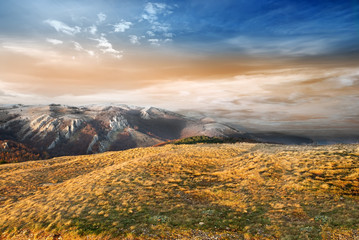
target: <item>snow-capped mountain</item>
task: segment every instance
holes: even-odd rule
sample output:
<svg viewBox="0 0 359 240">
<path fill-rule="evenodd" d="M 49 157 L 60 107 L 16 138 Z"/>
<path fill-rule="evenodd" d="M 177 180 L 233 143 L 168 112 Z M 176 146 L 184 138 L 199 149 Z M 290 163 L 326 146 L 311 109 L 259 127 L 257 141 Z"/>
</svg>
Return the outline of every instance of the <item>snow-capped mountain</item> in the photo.
<svg viewBox="0 0 359 240">
<path fill-rule="evenodd" d="M 4 105 L 0 107 L 0 139 L 8 139 L 23 143 L 40 151 L 46 151 L 52 156 L 86 154 L 103 152 L 111 150 L 121 150 L 136 147 L 142 147 L 154 145 L 163 141 L 198 135 L 225 137 L 236 137 L 245 136 L 246 134 L 226 125 L 213 121 L 189 118 L 179 114 L 165 110 L 152 107 L 148 108 L 119 105 L 112 106 L 92 105 L 77 107 L 52 104 L 44 106 Z"/>
</svg>

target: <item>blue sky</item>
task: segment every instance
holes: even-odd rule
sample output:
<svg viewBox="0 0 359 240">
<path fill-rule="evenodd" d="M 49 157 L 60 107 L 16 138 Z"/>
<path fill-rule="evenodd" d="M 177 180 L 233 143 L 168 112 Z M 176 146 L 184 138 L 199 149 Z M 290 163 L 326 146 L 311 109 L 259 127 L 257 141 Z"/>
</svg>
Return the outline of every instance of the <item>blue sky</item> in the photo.
<svg viewBox="0 0 359 240">
<path fill-rule="evenodd" d="M 359 99 L 359 0 L 331 1 L 307 0 L 221 0 L 148 1 L 140 0 L 30 0 L 0 0 L 0 103 L 22 103 L 29 104 L 48 103 L 81 104 L 110 102 L 146 106 L 155 106 L 177 111 L 195 112 L 244 126 L 256 128 L 260 127 L 292 130 L 305 129 L 309 131 L 333 129 L 350 132 L 359 129 L 358 115 Z"/>
<path fill-rule="evenodd" d="M 217 1 L 213 0 L 181 1 L 166 1 L 154 2 L 134 0 L 80 1 L 67 0 L 63 1 L 35 0 L 37 1 L 4 0 L 0 2 L 0 22 L 1 38 L 22 38 L 38 40 L 51 37 L 63 41 L 69 39 L 69 34 L 58 32 L 47 24 L 46 20 L 55 20 L 63 23 L 70 27 L 79 26 L 81 30 L 72 40 L 88 42 L 90 36 L 83 31 L 92 26 L 96 26 L 97 34 L 105 34 L 112 40 L 112 44 L 120 46 L 128 44 L 131 36 L 133 41 L 137 41 L 143 44 L 161 45 L 207 52 L 226 51 L 247 54 L 274 54 L 274 46 L 280 46 L 285 49 L 279 54 L 290 55 L 302 55 L 325 54 L 336 52 L 358 51 L 359 47 L 359 4 L 358 0 L 338 1 L 307 1 L 261 0 L 257 1 L 231 0 Z M 122 29 L 114 34 L 112 25 L 128 22 L 128 28 Z M 99 24 L 97 15 L 101 13 L 107 18 Z M 146 10 L 152 10 L 150 15 Z"/>
</svg>

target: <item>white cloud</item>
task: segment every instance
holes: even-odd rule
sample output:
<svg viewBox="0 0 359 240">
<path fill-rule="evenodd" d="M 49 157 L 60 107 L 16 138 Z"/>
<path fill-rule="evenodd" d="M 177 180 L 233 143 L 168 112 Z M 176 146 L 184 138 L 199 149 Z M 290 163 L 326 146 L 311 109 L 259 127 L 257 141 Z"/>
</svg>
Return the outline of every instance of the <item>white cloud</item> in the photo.
<svg viewBox="0 0 359 240">
<path fill-rule="evenodd" d="M 93 25 L 88 28 L 88 32 L 89 32 L 94 35 L 97 33 L 97 27 L 94 25 Z"/>
<path fill-rule="evenodd" d="M 82 45 L 80 43 L 73 41 L 75 48 L 76 51 L 83 51 L 87 53 L 91 56 L 92 56 L 96 55 L 94 53 L 94 51 L 88 50 L 82 47 Z"/>
<path fill-rule="evenodd" d="M 169 31 L 170 30 L 170 26 L 169 24 L 154 22 L 152 26 L 151 27 L 152 30 L 156 32 L 165 32 L 165 33 Z"/>
<path fill-rule="evenodd" d="M 47 38 L 46 37 L 46 41 L 54 45 L 58 45 L 63 44 L 63 41 L 57 39 Z"/>
<path fill-rule="evenodd" d="M 173 38 L 174 34 L 172 33 L 164 33 L 163 36 L 169 38 Z"/>
<path fill-rule="evenodd" d="M 316 55 L 326 53 L 331 46 L 336 44 L 335 43 L 339 40 L 335 38 L 321 38 L 306 36 L 300 36 L 296 38 L 278 38 L 274 37 L 270 38 L 253 37 L 240 36 L 233 38 L 229 39 L 225 42 L 238 48 L 242 51 L 246 53 L 257 55 L 267 54 L 284 55 L 294 55 L 298 56 L 311 55 Z"/>
<path fill-rule="evenodd" d="M 168 43 L 174 41 L 170 38 L 162 39 L 154 38 L 150 38 L 152 39 L 148 39 L 148 41 L 151 45 L 155 46 L 159 46 L 163 43 Z"/>
<path fill-rule="evenodd" d="M 140 44 L 140 41 L 139 41 L 141 37 L 139 37 L 135 35 L 129 35 L 130 41 L 132 44 Z"/>
<path fill-rule="evenodd" d="M 119 59 L 122 58 L 123 55 L 122 54 L 121 55 L 122 51 L 115 50 L 110 42 L 103 36 L 99 37 L 101 38 L 91 39 L 98 42 L 97 48 L 98 48 L 104 53 L 108 53 L 112 55 L 114 57 Z"/>
<path fill-rule="evenodd" d="M 151 37 L 154 37 L 155 35 L 155 33 L 151 31 L 147 31 L 146 34 Z"/>
<path fill-rule="evenodd" d="M 153 39 L 158 33 L 163 35 L 164 39 L 158 39 L 158 42 L 167 42 L 172 41 L 173 35 L 173 34 L 169 32 L 171 28 L 171 24 L 165 23 L 161 21 L 161 17 L 174 13 L 171 11 L 172 7 L 164 3 L 154 3 L 150 2 L 145 5 L 143 15 L 142 13 L 141 20 L 147 21 L 150 25 L 150 29 L 152 30 L 147 31 L 146 34 Z M 157 45 L 159 44 L 152 40 L 150 41 L 152 45 Z"/>
<path fill-rule="evenodd" d="M 81 32 L 81 28 L 77 26 L 73 27 L 71 27 L 60 21 L 56 20 L 48 19 L 49 20 L 45 20 L 44 23 L 48 24 L 52 27 L 58 32 L 61 32 L 68 35 L 74 35 Z"/>
<path fill-rule="evenodd" d="M 131 25 L 133 25 L 132 23 L 124 20 L 120 20 L 122 21 L 118 23 L 114 25 L 113 25 L 115 33 L 116 32 L 124 32 L 128 29 L 129 29 Z"/>
<path fill-rule="evenodd" d="M 75 50 L 80 51 L 81 51 L 85 49 L 77 42 L 73 42 L 75 47 Z"/>
<path fill-rule="evenodd" d="M 107 15 L 105 15 L 105 14 L 101 12 L 102 13 L 97 14 L 98 19 L 97 23 L 101 23 L 105 21 L 107 17 Z"/>
<path fill-rule="evenodd" d="M 345 77 L 341 77 L 343 78 L 339 78 L 340 83 L 344 86 L 352 86 L 354 84 L 355 80 L 356 79 Z"/>
<path fill-rule="evenodd" d="M 160 39 L 148 39 L 148 41 L 149 41 L 151 45 L 158 46 L 160 46 Z"/>
<path fill-rule="evenodd" d="M 348 87 L 354 86 L 357 85 L 358 87 L 359 79 L 359 68 L 358 70 L 353 72 L 349 72 L 345 74 L 341 74 L 340 76 L 333 77 L 332 82 L 331 80 L 331 85 L 337 85 L 337 88 Z"/>
<path fill-rule="evenodd" d="M 58 53 L 54 51 L 50 51 L 45 49 L 40 46 L 24 43 L 4 43 L 2 46 L 4 49 L 11 52 L 20 54 L 40 59 L 44 59 L 49 60 L 49 59 L 56 60 L 60 59 L 60 57 Z"/>
<path fill-rule="evenodd" d="M 142 15 L 142 19 L 145 20 L 149 21 L 147 22 L 153 23 L 157 21 L 158 17 L 158 15 L 167 15 L 172 13 L 171 8 L 170 6 L 164 3 L 152 3 L 150 2 L 145 5 L 144 12 Z"/>
</svg>

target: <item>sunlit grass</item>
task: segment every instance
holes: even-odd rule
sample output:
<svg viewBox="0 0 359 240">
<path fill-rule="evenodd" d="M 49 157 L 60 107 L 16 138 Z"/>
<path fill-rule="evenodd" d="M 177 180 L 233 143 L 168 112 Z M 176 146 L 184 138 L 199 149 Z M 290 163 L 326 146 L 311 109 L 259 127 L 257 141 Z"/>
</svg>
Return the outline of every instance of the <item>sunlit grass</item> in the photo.
<svg viewBox="0 0 359 240">
<path fill-rule="evenodd" d="M 358 239 L 359 221 L 359 145 L 309 146 L 290 146 L 242 143 L 233 144 L 168 145 L 154 148 L 141 148 L 88 156 L 64 157 L 51 160 L 6 165 L 0 166 L 0 230 L 4 239 L 45 239 L 49 237 L 67 239 L 209 239 L 291 239 Z"/>
</svg>

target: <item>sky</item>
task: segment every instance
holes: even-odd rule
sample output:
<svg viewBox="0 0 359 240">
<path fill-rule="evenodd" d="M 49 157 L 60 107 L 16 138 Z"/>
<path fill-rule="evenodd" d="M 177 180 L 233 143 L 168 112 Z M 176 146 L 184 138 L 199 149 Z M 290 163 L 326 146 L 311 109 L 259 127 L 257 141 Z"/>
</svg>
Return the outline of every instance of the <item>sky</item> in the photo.
<svg viewBox="0 0 359 240">
<path fill-rule="evenodd" d="M 58 103 L 72 105 L 80 105 L 102 103 L 125 104 L 141 106 L 155 106 L 196 116 L 207 116 L 250 129 L 280 130 L 292 132 L 298 131 L 348 133 L 359 132 L 359 0 L 292 0 L 221 0 L 146 1 L 140 0 L 34 0 L 30 1 L 14 0 L 1 0 L 0 8 L 0 104 L 41 104 Z"/>
</svg>

